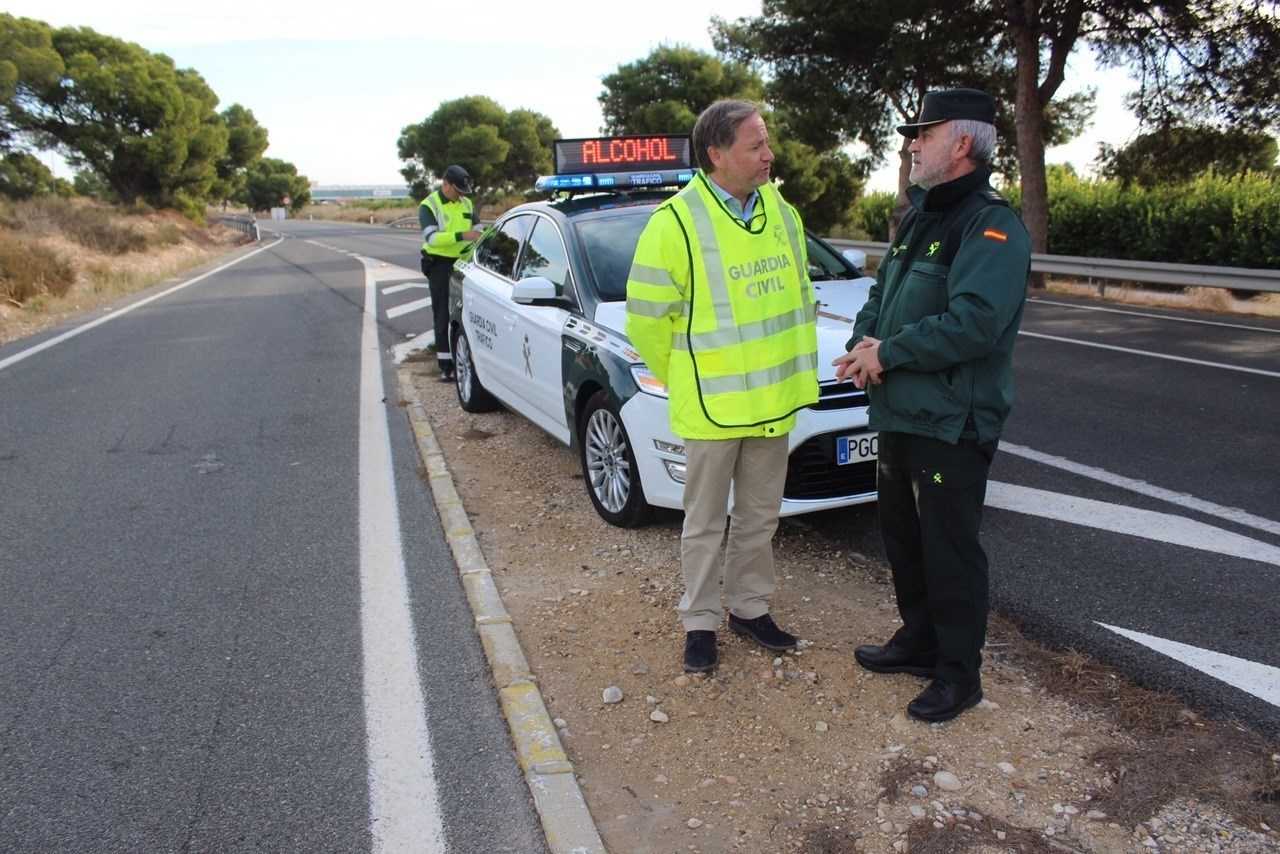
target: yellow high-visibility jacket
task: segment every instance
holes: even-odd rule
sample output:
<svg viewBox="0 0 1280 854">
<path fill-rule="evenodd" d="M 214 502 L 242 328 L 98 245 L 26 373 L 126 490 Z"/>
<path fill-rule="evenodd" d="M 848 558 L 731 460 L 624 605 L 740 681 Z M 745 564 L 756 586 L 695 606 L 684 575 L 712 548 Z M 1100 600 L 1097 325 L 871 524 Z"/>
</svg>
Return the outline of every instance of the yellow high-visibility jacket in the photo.
<svg viewBox="0 0 1280 854">
<path fill-rule="evenodd" d="M 473 204 L 470 198 L 464 196 L 450 203 L 438 189 L 430 194 L 420 204 L 420 208 L 426 207 L 431 216 L 425 218 L 420 215 L 420 224 L 424 222 L 422 250 L 428 254 L 451 258 L 459 258 L 472 242 L 462 240 L 462 234 L 474 228 Z M 433 218 L 435 225 L 429 224 Z"/>
<path fill-rule="evenodd" d="M 656 209 L 641 235 L 628 279 L 626 334 L 652 372 L 669 388 L 671 430 L 686 439 L 720 439 L 785 435 L 794 425 L 796 411 L 817 401 L 816 297 L 808 276 L 806 243 L 800 216 L 770 183 L 760 187 L 755 214 L 749 224 L 730 212 L 699 171 L 692 182 Z"/>
</svg>

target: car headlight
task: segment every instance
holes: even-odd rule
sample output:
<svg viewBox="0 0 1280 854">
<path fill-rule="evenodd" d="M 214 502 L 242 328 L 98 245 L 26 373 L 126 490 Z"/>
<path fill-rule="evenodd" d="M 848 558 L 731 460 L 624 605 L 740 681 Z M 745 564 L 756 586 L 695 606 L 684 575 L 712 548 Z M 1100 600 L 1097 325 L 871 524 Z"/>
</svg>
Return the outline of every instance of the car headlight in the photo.
<svg viewBox="0 0 1280 854">
<path fill-rule="evenodd" d="M 629 366 L 633 378 L 641 391 L 659 397 L 668 398 L 668 388 L 643 364 Z"/>
</svg>

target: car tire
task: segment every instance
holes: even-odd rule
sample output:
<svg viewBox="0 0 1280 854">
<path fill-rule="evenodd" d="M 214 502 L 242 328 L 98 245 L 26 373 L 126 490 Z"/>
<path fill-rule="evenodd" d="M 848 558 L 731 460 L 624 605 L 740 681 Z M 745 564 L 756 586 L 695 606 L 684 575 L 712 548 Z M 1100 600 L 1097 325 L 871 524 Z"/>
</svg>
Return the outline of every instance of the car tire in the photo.
<svg viewBox="0 0 1280 854">
<path fill-rule="evenodd" d="M 460 405 L 464 411 L 475 413 L 493 411 L 499 407 L 497 400 L 483 387 L 476 371 L 469 342 L 464 332 L 459 331 L 453 343 L 455 386 Z"/>
<path fill-rule="evenodd" d="M 652 509 L 646 501 L 631 443 L 619 413 L 606 391 L 600 390 L 589 399 L 580 417 L 578 431 L 579 456 L 588 495 L 598 514 L 608 523 L 617 527 L 630 528 L 641 526 L 649 519 Z"/>
</svg>

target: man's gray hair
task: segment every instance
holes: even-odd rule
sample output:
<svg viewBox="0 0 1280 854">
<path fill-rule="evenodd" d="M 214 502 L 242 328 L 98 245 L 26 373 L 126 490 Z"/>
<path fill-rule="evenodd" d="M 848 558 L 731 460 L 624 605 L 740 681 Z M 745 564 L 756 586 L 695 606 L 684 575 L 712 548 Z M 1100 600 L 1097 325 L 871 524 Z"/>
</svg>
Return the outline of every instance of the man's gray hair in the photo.
<svg viewBox="0 0 1280 854">
<path fill-rule="evenodd" d="M 966 119 L 956 119 L 951 121 L 951 141 L 957 140 L 960 135 L 968 135 L 971 139 L 970 159 L 980 164 L 990 165 L 996 140 L 996 131 L 994 125 L 984 122 Z"/>
<path fill-rule="evenodd" d="M 731 147 L 736 139 L 738 129 L 742 123 L 760 112 L 759 106 L 749 101 L 733 99 L 721 99 L 708 106 L 699 116 L 692 131 L 692 144 L 696 164 L 706 172 L 710 173 L 715 169 L 706 150 L 712 146 L 723 149 Z"/>
</svg>

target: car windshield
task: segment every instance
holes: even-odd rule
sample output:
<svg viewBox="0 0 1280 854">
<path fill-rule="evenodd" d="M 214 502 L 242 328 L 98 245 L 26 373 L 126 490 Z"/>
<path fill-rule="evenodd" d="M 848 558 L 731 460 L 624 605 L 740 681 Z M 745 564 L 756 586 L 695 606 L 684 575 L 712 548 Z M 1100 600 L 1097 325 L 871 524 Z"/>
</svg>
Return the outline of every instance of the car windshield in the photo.
<svg viewBox="0 0 1280 854">
<path fill-rule="evenodd" d="M 638 238 L 649 217 L 649 210 L 644 210 L 602 219 L 591 219 L 577 224 L 577 230 L 585 249 L 586 257 L 602 301 L 624 301 L 626 297 L 626 283 Z M 850 263 L 830 247 L 809 236 L 807 243 L 810 279 L 814 282 L 853 279 L 859 276 Z"/>
<path fill-rule="evenodd" d="M 807 242 L 809 269 L 810 280 L 814 282 L 857 278 L 857 274 L 849 262 L 826 245 L 810 237 Z"/>
<path fill-rule="evenodd" d="M 646 209 L 634 211 L 624 215 L 585 221 L 577 224 L 577 231 L 585 250 L 587 261 L 596 284 L 601 301 L 622 301 L 626 299 L 626 284 L 639 236 L 649 218 L 650 211 Z"/>
</svg>

